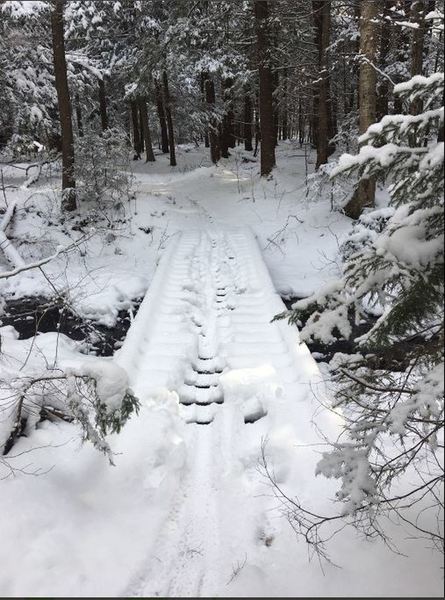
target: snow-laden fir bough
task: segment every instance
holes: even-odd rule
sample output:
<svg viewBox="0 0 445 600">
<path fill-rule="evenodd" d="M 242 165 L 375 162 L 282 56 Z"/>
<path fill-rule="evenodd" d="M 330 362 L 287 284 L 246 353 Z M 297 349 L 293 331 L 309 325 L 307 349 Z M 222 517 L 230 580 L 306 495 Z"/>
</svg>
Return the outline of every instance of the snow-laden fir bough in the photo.
<svg viewBox="0 0 445 600">
<path fill-rule="evenodd" d="M 319 461 L 317 473 L 338 479 L 341 485 L 336 497 L 342 504 L 341 512 L 369 536 L 383 535 L 382 517 L 393 517 L 410 529 L 414 536 L 430 540 L 434 546 L 443 550 L 443 464 L 442 460 L 444 388 L 443 363 L 443 244 L 444 240 L 443 187 L 443 106 L 444 74 L 437 73 L 428 77 L 418 76 L 395 87 L 395 93 L 406 103 L 420 102 L 424 109 L 417 115 L 389 115 L 370 127 L 360 140 L 362 146 L 358 155 L 342 155 L 331 177 L 355 174 L 363 178 L 374 176 L 387 181 L 391 198 L 390 207 L 365 213 L 356 224 L 352 235 L 343 245 L 345 260 L 342 278 L 329 284 L 316 294 L 293 305 L 292 311 L 284 314 L 293 324 L 305 319 L 301 334 L 302 341 L 317 340 L 327 345 L 339 339 L 353 340 L 357 352 L 351 355 L 337 353 L 329 365 L 335 387 L 335 398 L 332 408 L 344 419 L 344 434 Z M 301 505 L 294 505 L 293 517 L 310 542 L 318 546 L 324 540 L 318 529 L 333 518 L 310 514 Z M 379 316 L 367 333 L 357 336 L 355 326 L 369 319 L 369 313 Z"/>
</svg>

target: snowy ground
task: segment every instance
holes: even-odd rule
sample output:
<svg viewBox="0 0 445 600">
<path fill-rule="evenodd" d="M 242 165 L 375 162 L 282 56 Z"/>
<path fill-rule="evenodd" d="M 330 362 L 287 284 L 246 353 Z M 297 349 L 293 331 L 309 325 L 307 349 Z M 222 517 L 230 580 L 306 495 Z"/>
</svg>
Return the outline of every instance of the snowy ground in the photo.
<svg viewBox="0 0 445 600">
<path fill-rule="evenodd" d="M 259 466 L 262 443 L 266 440 L 266 457 L 284 491 L 329 513 L 336 485 L 313 474 L 321 448 L 317 428 L 334 437 L 339 424 L 318 405 L 325 393 L 316 364 L 304 346 L 298 346 L 298 333 L 282 322 L 271 324 L 270 319 L 284 308 L 278 295 L 305 296 L 336 274 L 338 244 L 350 231 L 350 221 L 331 211 L 328 200 L 311 201 L 306 197 L 305 168 L 300 149 L 284 144 L 280 150 L 280 167 L 274 181 L 259 181 L 256 163 L 242 163 L 242 153 L 215 169 L 201 150 L 183 147 L 174 173 L 163 156 L 154 165 L 136 164 L 136 199 L 124 210 L 133 217 L 116 231 L 102 231 L 85 243 L 85 257 L 76 252 L 44 267 L 45 275 L 60 289 L 68 289 L 79 313 L 110 324 L 121 307 L 150 288 L 116 361 L 128 371 L 132 386 L 143 404 L 139 416 L 132 418 L 120 435 L 111 438 L 116 468 L 89 445 L 82 445 L 74 425 L 44 423 L 14 446 L 10 459 L 14 467 L 38 473 L 0 480 L 1 563 L 0 594 L 4 596 L 383 596 L 441 596 L 442 584 L 439 558 L 421 543 L 408 539 L 403 527 L 388 526 L 404 557 L 393 553 L 380 542 L 363 542 L 351 528 L 340 533 L 330 546 L 332 558 L 341 568 L 309 561 L 307 547 L 294 533 Z M 22 202 L 15 234 L 24 257 L 35 258 L 36 247 L 44 256 L 83 233 L 68 226 L 47 225 L 52 200 L 51 181 L 42 183 L 30 201 L 31 191 L 10 192 Z M 15 340 L 13 330 L 2 330 L 2 370 L 36 369 L 57 359 L 59 363 L 90 360 L 79 353 L 79 344 L 55 334 L 40 334 L 34 342 Z M 29 272 L 0 285 L 3 296 L 48 292 L 48 281 L 41 273 Z"/>
</svg>

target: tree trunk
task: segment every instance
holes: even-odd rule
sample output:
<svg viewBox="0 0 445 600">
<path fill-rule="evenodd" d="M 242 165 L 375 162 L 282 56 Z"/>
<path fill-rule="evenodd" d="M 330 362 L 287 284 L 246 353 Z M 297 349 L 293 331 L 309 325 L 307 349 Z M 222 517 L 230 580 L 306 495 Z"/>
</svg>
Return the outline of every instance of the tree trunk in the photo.
<svg viewBox="0 0 445 600">
<path fill-rule="evenodd" d="M 284 80 L 283 87 L 283 99 L 282 122 L 282 139 L 286 141 L 289 137 L 288 109 L 288 72 L 285 68 L 283 79 Z"/>
<path fill-rule="evenodd" d="M 64 40 L 64 25 L 63 21 L 64 7 L 64 0 L 55 0 L 51 18 L 53 57 L 55 80 L 61 129 L 62 145 L 62 208 L 67 211 L 72 211 L 76 209 L 76 199 L 74 165 L 74 148 L 71 105 L 68 84 Z"/>
<path fill-rule="evenodd" d="M 217 164 L 221 158 L 221 154 L 219 142 L 218 128 L 215 120 L 212 116 L 210 120 L 209 129 L 209 141 L 211 161 L 215 164 Z M 205 86 L 206 102 L 209 106 L 212 111 L 216 102 L 215 89 L 213 81 L 210 79 L 208 74 L 205 74 Z"/>
<path fill-rule="evenodd" d="M 101 123 L 102 131 L 105 131 L 109 126 L 107 108 L 106 92 L 105 83 L 103 79 L 99 79 L 99 103 Z"/>
<path fill-rule="evenodd" d="M 317 156 L 316 169 L 328 162 L 330 133 L 332 128 L 330 112 L 329 76 L 328 67 L 328 56 L 327 49 L 330 42 L 331 0 L 313 0 L 313 10 L 316 38 L 316 42 L 318 49 L 318 58 L 319 80 L 317 92 L 318 96 L 316 105 L 318 110 L 315 116 L 315 127 L 317 130 Z"/>
<path fill-rule="evenodd" d="M 159 84 L 156 80 L 155 82 L 155 87 L 157 107 L 158 117 L 160 122 L 161 136 L 161 149 L 163 153 L 169 153 L 168 131 L 165 113 L 163 101 L 162 94 Z"/>
<path fill-rule="evenodd" d="M 379 57 L 379 65 L 381 70 L 385 71 L 388 61 L 388 55 L 390 50 L 391 34 L 391 19 L 392 9 L 394 5 L 393 0 L 385 2 L 384 17 L 381 27 L 381 31 Z M 390 92 L 388 79 L 385 76 L 379 83 L 377 91 L 377 104 L 376 119 L 380 120 L 385 116 L 389 114 L 389 92 Z"/>
<path fill-rule="evenodd" d="M 163 98 L 167 124 L 168 138 L 170 157 L 170 166 L 177 166 L 175 150 L 175 144 L 173 122 L 172 114 L 171 109 L 171 102 L 168 83 L 168 79 L 166 71 L 163 71 L 162 77 L 163 85 Z"/>
<path fill-rule="evenodd" d="M 259 117 L 259 103 L 258 99 L 256 99 L 255 110 L 255 146 L 253 156 L 256 157 L 258 153 L 259 145 L 261 138 L 260 124 Z"/>
<path fill-rule="evenodd" d="M 302 147 L 305 140 L 305 132 L 304 119 L 302 105 L 302 99 L 300 94 L 299 98 L 298 109 L 298 131 L 299 141 L 300 147 Z"/>
<path fill-rule="evenodd" d="M 201 94 L 203 105 L 206 103 L 206 80 L 209 76 L 205 72 L 201 72 L 200 79 L 200 86 Z M 204 132 L 203 135 L 205 148 L 209 148 L 210 146 L 208 127 L 206 127 Z"/>
<path fill-rule="evenodd" d="M 278 144 L 279 136 L 279 105 L 277 99 L 277 93 L 279 86 L 280 82 L 279 77 L 278 70 L 275 70 L 272 74 L 272 80 L 273 90 L 272 94 L 273 102 L 273 111 L 274 133 L 274 140 L 275 148 Z"/>
<path fill-rule="evenodd" d="M 418 27 L 413 30 L 413 34 L 411 48 L 411 76 L 422 75 L 423 71 L 423 58 L 425 39 L 425 32 L 426 28 L 425 23 L 425 12 L 426 8 L 425 4 L 425 0 L 413 0 L 411 8 L 411 22 Z M 413 115 L 418 115 L 422 110 L 422 103 L 420 100 L 416 100 L 411 103 L 410 112 Z"/>
<path fill-rule="evenodd" d="M 224 158 L 229 158 L 229 148 L 233 148 L 235 146 L 234 142 L 233 123 L 234 120 L 233 111 L 231 100 L 231 88 L 233 84 L 233 80 L 229 78 L 223 81 L 223 99 L 225 106 L 225 111 L 220 130 L 220 140 L 221 156 Z"/>
<path fill-rule="evenodd" d="M 155 158 L 153 150 L 150 130 L 148 116 L 146 100 L 143 96 L 138 98 L 138 103 L 140 114 L 140 118 L 142 126 L 142 132 L 144 140 L 145 151 L 146 155 L 146 162 L 155 162 Z"/>
<path fill-rule="evenodd" d="M 139 126 L 139 120 L 138 107 L 136 101 L 132 100 L 131 103 L 131 111 L 133 134 L 133 141 L 134 155 L 133 160 L 139 160 L 141 157 L 142 148 L 141 147 L 141 134 Z"/>
<path fill-rule="evenodd" d="M 142 116 L 142 115 L 139 109 L 139 105 L 138 100 L 136 100 L 136 104 L 138 117 L 139 128 L 140 136 L 140 147 L 141 155 L 144 151 L 145 147 L 143 131 L 144 131 Z"/>
<path fill-rule="evenodd" d="M 76 116 L 78 133 L 79 137 L 83 137 L 84 135 L 83 124 L 82 113 L 82 109 L 80 101 L 80 98 L 78 94 L 76 94 L 75 99 L 75 104 Z"/>
<path fill-rule="evenodd" d="M 249 93 L 246 93 L 244 97 L 244 103 L 243 126 L 243 134 L 245 150 L 248 151 L 253 151 L 252 138 L 252 122 L 253 118 L 252 109 L 252 101 Z"/>
<path fill-rule="evenodd" d="M 370 125 L 376 121 L 376 88 L 377 78 L 374 66 L 376 57 L 377 35 L 377 23 L 380 5 L 380 0 L 361 0 L 360 29 L 360 54 L 367 60 L 362 60 L 360 67 L 359 96 L 360 111 L 359 128 L 361 134 L 365 133 Z M 361 180 L 352 197 L 344 209 L 347 216 L 356 219 L 362 214 L 364 208 L 373 207 L 375 203 L 375 193 L 376 183 L 374 177 Z"/>
<path fill-rule="evenodd" d="M 261 143 L 261 176 L 268 176 L 276 165 L 275 150 L 275 134 L 273 100 L 273 79 L 271 65 L 270 50 L 271 52 L 269 25 L 269 0 L 255 0 L 254 5 L 254 10 L 257 40 L 257 49 L 259 76 L 259 100 Z"/>
<path fill-rule="evenodd" d="M 225 79 L 226 93 L 226 100 L 228 100 L 227 121 L 227 140 L 229 148 L 236 148 L 235 123 L 235 117 L 233 103 L 233 90 L 232 90 L 234 83 L 233 79 Z"/>
</svg>

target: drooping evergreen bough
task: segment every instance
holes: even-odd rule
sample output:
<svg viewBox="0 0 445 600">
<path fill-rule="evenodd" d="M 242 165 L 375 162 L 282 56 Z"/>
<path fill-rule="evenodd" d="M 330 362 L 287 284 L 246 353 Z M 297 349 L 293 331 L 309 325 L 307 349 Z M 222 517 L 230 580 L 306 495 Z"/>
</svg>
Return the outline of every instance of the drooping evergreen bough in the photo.
<svg viewBox="0 0 445 600">
<path fill-rule="evenodd" d="M 419 100 L 423 108 L 419 115 L 389 115 L 370 127 L 360 140 L 362 146 L 357 156 L 343 155 L 331 176 L 375 176 L 386 180 L 391 199 L 389 207 L 365 213 L 356 224 L 352 235 L 343 246 L 345 258 L 342 278 L 328 285 L 319 293 L 296 303 L 290 313 L 285 313 L 291 322 L 304 321 L 301 333 L 302 341 L 317 340 L 328 345 L 339 338 L 354 341 L 356 353 L 352 355 L 336 353 L 329 366 L 335 386 L 333 409 L 341 414 L 345 425 L 343 435 L 322 458 L 318 465 L 318 473 L 341 480 L 341 488 L 336 497 L 343 503 L 342 515 L 348 515 L 369 534 L 382 533 L 379 516 L 397 513 L 399 522 L 413 527 L 418 537 L 426 537 L 443 550 L 442 518 L 443 502 L 443 379 L 443 244 L 444 240 L 443 173 L 443 110 L 444 73 L 437 73 L 428 77 L 418 76 L 395 87 L 395 93 L 408 107 Z M 358 337 L 356 326 L 371 314 L 378 318 L 367 332 Z"/>
</svg>

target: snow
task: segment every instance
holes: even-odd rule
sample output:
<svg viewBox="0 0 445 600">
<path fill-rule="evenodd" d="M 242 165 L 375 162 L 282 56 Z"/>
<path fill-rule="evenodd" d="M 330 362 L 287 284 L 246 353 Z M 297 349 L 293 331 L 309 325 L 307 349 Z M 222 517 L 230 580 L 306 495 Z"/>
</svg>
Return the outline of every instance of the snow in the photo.
<svg viewBox="0 0 445 600">
<path fill-rule="evenodd" d="M 78 362 L 73 367 L 65 366 L 64 370 L 67 376 L 89 377 L 95 380 L 96 384 L 96 392 L 99 399 L 108 409 L 113 410 L 120 408 L 124 397 L 129 387 L 127 372 L 115 362 L 111 360 L 99 359 L 91 359 L 86 362 Z"/>
<path fill-rule="evenodd" d="M 413 92 L 418 87 L 423 87 L 435 84 L 443 84 L 444 80 L 444 72 L 438 72 L 432 74 L 428 77 L 420 75 L 413 76 L 412 78 L 405 82 L 397 84 L 394 88 L 394 95 L 406 94 L 408 92 Z"/>
<path fill-rule="evenodd" d="M 43 1 L 39 0 L 8 0 L 2 3 L 1 10 L 5 12 L 9 12 L 14 18 L 18 18 L 31 16 L 39 12 L 47 9 L 47 3 Z"/>
<path fill-rule="evenodd" d="M 386 115 L 379 122 L 372 125 L 366 131 L 359 139 L 359 144 L 364 144 L 386 131 L 389 136 L 388 129 L 392 125 L 398 136 L 412 132 L 415 126 L 419 127 L 421 126 L 426 127 L 432 120 L 437 119 L 439 123 L 443 123 L 444 119 L 444 107 L 436 109 L 425 111 L 418 115 Z"/>
<path fill-rule="evenodd" d="M 422 159 L 419 165 L 419 171 L 425 171 L 431 169 L 437 168 L 442 166 L 444 161 L 444 152 L 445 146 L 444 141 L 435 145 Z"/>
<path fill-rule="evenodd" d="M 440 215 L 442 211 L 441 206 L 430 209 L 417 210 L 410 214 L 410 205 L 404 205 L 395 212 L 391 219 L 391 226 L 387 234 L 382 235 L 376 240 L 375 245 L 378 253 L 385 256 L 390 260 L 395 258 L 398 262 L 413 266 L 420 270 L 436 259 L 443 251 L 444 240 L 443 235 L 433 239 L 428 239 L 426 228 L 429 218 Z"/>
<path fill-rule="evenodd" d="M 324 444 L 319 432 L 334 439 L 340 434 L 341 417 L 321 406 L 330 404 L 324 377 L 295 328 L 283 321 L 271 322 L 274 315 L 286 309 L 279 295 L 308 296 L 339 275 L 336 259 L 339 245 L 351 232 L 351 221 L 331 210 L 327 200 L 305 201 L 304 163 L 292 157 L 292 144 L 280 145 L 280 166 L 273 181 L 260 181 L 256 164 L 243 163 L 240 150 L 217 168 L 210 166 L 203 150 L 184 147 L 179 150 L 179 168 L 173 171 L 159 155 L 155 164 L 136 164 L 137 194 L 126 209 L 133 219 L 116 231 L 113 243 L 106 242 L 109 231 L 100 231 L 71 254 L 58 257 L 43 267 L 47 276 L 74 301 L 79 314 L 112 325 L 120 308 L 130 307 L 132 298 L 147 292 L 121 349 L 109 360 L 81 354 L 82 345 L 56 333 L 39 334 L 34 340 L 19 340 L 13 328 L 0 328 L 1 344 L 0 366 L 4 378 L 43 372 L 53 365 L 95 378 L 99 397 L 115 408 L 129 384 L 142 404 L 120 433 L 109 436 L 116 466 L 110 467 L 106 458 L 87 443 L 81 444 L 81 430 L 74 424 L 43 422 L 16 443 L 9 455 L 0 459 L 0 531 L 1 596 L 139 596 L 188 597 L 211 596 L 339 596 L 386 595 L 441 596 L 440 558 L 408 537 L 404 527 L 388 523 L 388 532 L 406 556 L 393 553 L 378 539 L 369 544 L 348 528 L 339 533 L 331 547 L 332 557 L 343 569 L 308 560 L 307 546 L 297 538 L 261 467 L 261 449 L 281 489 L 323 513 L 331 512 L 336 483 L 314 475 Z M 51 179 L 32 191 L 14 190 L 20 207 L 12 234 L 26 262 L 38 260 L 83 235 L 56 221 L 50 226 L 37 212 L 52 215 Z M 49 291 L 42 273 L 31 271 L 0 282 L 4 297 Z M 363 484 L 359 463 L 356 480 Z"/>
<path fill-rule="evenodd" d="M 344 505 L 342 512 L 343 515 L 353 514 L 357 508 L 361 507 L 365 499 L 374 499 L 375 487 L 375 483 L 369 475 L 370 467 L 367 455 L 366 450 L 354 448 L 351 444 L 350 448 L 342 447 L 341 451 L 324 454 L 322 458 L 317 465 L 316 474 L 322 474 L 327 477 L 341 477 L 342 481 L 342 486 L 340 491 L 336 494 L 339 499 L 349 498 L 348 502 Z"/>
<path fill-rule="evenodd" d="M 0 223 L 0 249 L 14 267 L 19 268 L 23 267 L 25 264 L 22 258 L 13 245 L 7 237 L 5 232 L 13 217 L 16 207 L 16 203 L 14 202 L 7 206 L 1 222 Z"/>
<path fill-rule="evenodd" d="M 400 154 L 405 155 L 405 160 L 407 163 L 411 154 L 413 165 L 417 164 L 417 155 L 426 153 L 426 149 L 412 148 L 408 146 L 402 146 L 392 143 L 387 143 L 380 147 L 366 146 L 361 147 L 358 155 L 343 154 L 339 159 L 337 167 L 332 170 L 331 177 L 334 177 L 355 167 L 368 165 L 372 167 L 378 164 L 382 169 L 386 169 L 397 163 L 400 158 Z"/>
<path fill-rule="evenodd" d="M 418 413 L 421 418 L 426 419 L 433 417 L 439 419 L 441 412 L 441 405 L 444 392 L 444 362 L 437 365 L 434 369 L 423 378 L 419 382 L 414 394 L 410 396 L 402 402 L 398 402 L 391 412 L 390 417 L 391 424 L 390 428 L 393 433 L 402 435 L 405 433 L 407 420 L 412 414 Z M 438 441 L 431 438 L 430 443 L 434 444 Z"/>
<path fill-rule="evenodd" d="M 395 24 L 399 26 L 416 30 L 419 29 L 420 25 L 417 23 L 415 23 L 407 21 L 394 21 L 394 25 Z"/>
<path fill-rule="evenodd" d="M 178 158 L 181 166 L 174 172 L 160 155 L 153 167 L 135 163 L 137 180 L 136 197 L 125 209 L 132 221 L 115 229 L 116 243 L 107 243 L 108 230 L 100 230 L 80 249 L 46 267 L 44 272 L 56 281 L 58 287 L 67 290 L 79 313 L 107 325 L 114 324 L 119 309 L 127 307 L 131 299 L 144 294 L 154 274 L 156 263 L 172 236 L 185 228 L 201 227 L 213 222 L 229 225 L 249 225 L 257 236 L 276 289 L 284 296 L 303 297 L 312 293 L 339 272 L 335 260 L 338 250 L 338 241 L 349 229 L 349 220 L 340 214 L 331 212 L 328 204 L 319 201 L 309 202 L 306 198 L 304 164 L 295 165 L 295 159 L 284 157 L 295 152 L 290 144 L 284 144 L 280 150 L 283 166 L 277 172 L 276 181 L 262 181 L 256 176 L 256 163 L 242 163 L 243 153 L 239 152 L 232 160 L 216 168 L 210 167 L 205 149 L 180 148 Z M 18 190 L 10 193 L 18 199 L 20 211 L 13 230 L 20 243 L 18 247 L 26 261 L 53 254 L 57 247 L 67 245 L 83 237 L 82 232 L 64 233 L 55 219 L 50 227 L 38 213 L 43 212 L 45 217 L 52 217 L 56 182 L 43 180 L 31 200 L 26 202 L 27 218 L 22 218 L 24 203 L 30 193 Z M 7 297 L 25 293 L 39 295 L 52 293 L 44 276 L 36 270 L 2 284 L 1 293 Z M 7 167 L 3 167 L 5 183 L 21 181 Z M 27 256 L 28 240 L 35 242 L 34 248 L 42 248 L 38 256 Z M 139 228 L 151 229 L 148 235 Z"/>
</svg>

